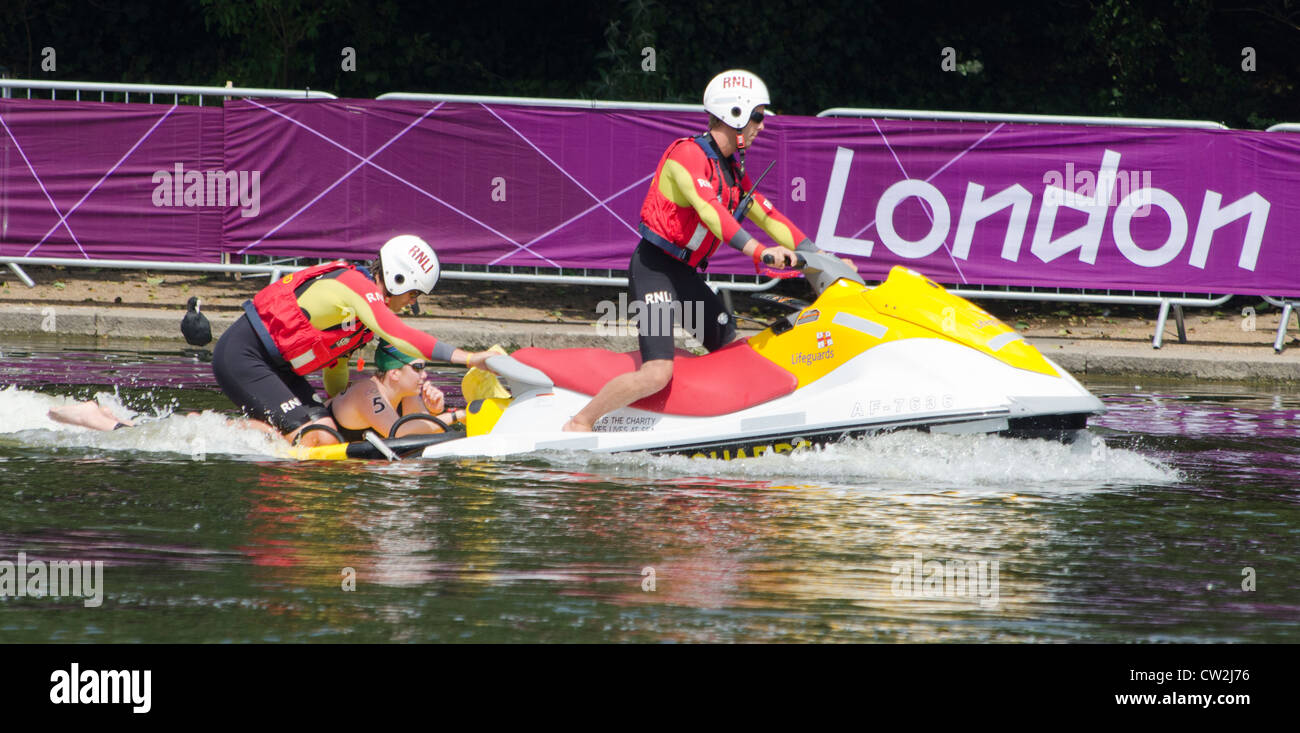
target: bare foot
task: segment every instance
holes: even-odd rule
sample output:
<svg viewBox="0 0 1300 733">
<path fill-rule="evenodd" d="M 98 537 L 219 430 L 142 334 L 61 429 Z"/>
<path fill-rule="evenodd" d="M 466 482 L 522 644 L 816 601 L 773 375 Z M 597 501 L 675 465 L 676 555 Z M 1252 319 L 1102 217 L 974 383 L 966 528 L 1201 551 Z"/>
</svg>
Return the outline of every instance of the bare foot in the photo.
<svg viewBox="0 0 1300 733">
<path fill-rule="evenodd" d="M 80 426 L 102 431 L 110 431 L 120 424 L 132 427 L 132 422 L 128 420 L 120 420 L 106 407 L 101 406 L 92 400 L 72 405 L 62 406 L 50 409 L 47 414 L 50 419 L 62 423 Z"/>
<path fill-rule="evenodd" d="M 562 428 L 563 431 L 568 432 L 592 432 L 592 426 L 578 421 L 576 416 L 569 419 Z"/>
</svg>

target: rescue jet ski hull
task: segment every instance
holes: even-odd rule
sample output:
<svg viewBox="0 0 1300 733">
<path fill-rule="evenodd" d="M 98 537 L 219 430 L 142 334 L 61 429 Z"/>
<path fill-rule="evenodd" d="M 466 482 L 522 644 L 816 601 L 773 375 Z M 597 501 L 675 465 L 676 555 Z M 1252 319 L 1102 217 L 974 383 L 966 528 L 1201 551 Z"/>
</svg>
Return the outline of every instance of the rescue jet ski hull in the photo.
<svg viewBox="0 0 1300 733">
<path fill-rule="evenodd" d="M 886 282 L 871 289 L 850 273 L 836 272 L 836 259 L 819 260 L 819 299 L 753 337 L 702 357 L 677 357 L 673 383 L 663 392 L 605 416 L 591 433 L 565 433 L 560 428 L 614 372 L 635 368 L 638 357 L 595 350 L 525 350 L 489 359 L 488 366 L 505 380 L 512 396 L 471 401 L 466 436 L 425 447 L 424 458 L 515 455 L 547 450 L 578 450 L 610 453 L 634 451 L 726 459 L 776 453 L 902 428 L 951 433 L 987 433 L 1069 440 L 1086 426 L 1088 417 L 1105 411 L 1102 403 L 1068 374 L 999 320 L 913 271 L 896 266 Z"/>
</svg>

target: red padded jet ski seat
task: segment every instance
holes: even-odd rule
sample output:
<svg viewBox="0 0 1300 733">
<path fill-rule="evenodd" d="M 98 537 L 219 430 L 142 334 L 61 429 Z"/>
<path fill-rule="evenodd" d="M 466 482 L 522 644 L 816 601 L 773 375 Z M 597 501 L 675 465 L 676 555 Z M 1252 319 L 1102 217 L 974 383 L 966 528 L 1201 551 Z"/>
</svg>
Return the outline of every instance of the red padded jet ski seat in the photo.
<svg viewBox="0 0 1300 733">
<path fill-rule="evenodd" d="M 664 414 L 695 416 L 714 416 L 735 412 L 789 394 L 797 387 L 797 377 L 760 355 L 742 339 L 704 356 L 691 356 L 680 350 L 674 360 L 674 376 L 666 389 L 633 403 L 632 407 Z M 512 352 L 514 358 L 547 374 L 558 387 L 593 396 L 612 378 L 639 368 L 641 361 L 639 352 L 622 353 L 593 348 L 549 349 L 531 347 Z"/>
</svg>

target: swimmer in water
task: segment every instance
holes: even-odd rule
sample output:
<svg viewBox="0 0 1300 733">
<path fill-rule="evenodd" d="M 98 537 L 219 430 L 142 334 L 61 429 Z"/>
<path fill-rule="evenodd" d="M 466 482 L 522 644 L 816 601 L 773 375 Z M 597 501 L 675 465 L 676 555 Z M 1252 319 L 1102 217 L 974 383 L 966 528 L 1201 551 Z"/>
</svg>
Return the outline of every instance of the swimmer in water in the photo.
<svg viewBox="0 0 1300 733">
<path fill-rule="evenodd" d="M 425 414 L 438 417 L 440 421 L 413 418 L 402 427 L 402 435 L 443 432 L 445 426 L 465 419 L 464 410 L 445 411 L 444 395 L 438 388 L 426 381 L 425 362 L 405 354 L 381 338 L 376 349 L 376 373 L 368 379 L 356 382 L 326 405 L 339 430 L 344 442 L 363 440 L 366 430 L 373 430 L 383 437 L 390 437 L 391 428 L 402 415 Z M 50 420 L 106 432 L 136 426 L 130 418 L 116 416 L 110 407 L 90 400 L 76 404 L 52 408 L 47 413 Z M 231 427 L 256 429 L 271 435 L 280 436 L 279 432 L 262 421 L 243 418 L 227 419 Z"/>
</svg>

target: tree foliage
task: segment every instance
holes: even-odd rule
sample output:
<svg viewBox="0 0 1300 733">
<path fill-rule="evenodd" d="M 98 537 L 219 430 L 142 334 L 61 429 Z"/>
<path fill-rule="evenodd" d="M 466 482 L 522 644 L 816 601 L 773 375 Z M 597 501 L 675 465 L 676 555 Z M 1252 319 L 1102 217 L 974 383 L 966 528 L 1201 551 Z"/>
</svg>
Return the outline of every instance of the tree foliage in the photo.
<svg viewBox="0 0 1300 733">
<path fill-rule="evenodd" d="M 1209 119 L 1240 127 L 1259 127 L 1279 121 L 1300 121 L 1295 92 L 1300 64 L 1292 50 L 1300 39 L 1300 0 L 1061 0 L 1051 3 L 868 2 L 861 0 L 824 0 L 818 4 L 580 0 L 560 3 L 513 0 L 474 5 L 420 0 L 185 0 L 169 3 L 143 0 L 0 0 L 0 63 L 13 77 L 73 80 L 206 84 L 320 89 L 355 98 L 402 91 L 695 102 L 710 77 L 726 67 L 750 68 L 766 79 L 779 112 L 811 115 L 831 105 Z M 41 48 L 57 49 L 57 69 L 41 70 Z M 344 47 L 355 53 L 355 70 L 343 70 Z M 942 67 L 946 47 L 956 57 L 952 71 Z"/>
</svg>

